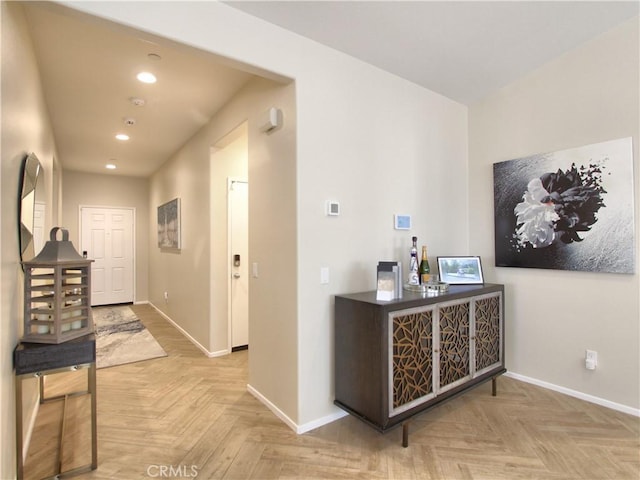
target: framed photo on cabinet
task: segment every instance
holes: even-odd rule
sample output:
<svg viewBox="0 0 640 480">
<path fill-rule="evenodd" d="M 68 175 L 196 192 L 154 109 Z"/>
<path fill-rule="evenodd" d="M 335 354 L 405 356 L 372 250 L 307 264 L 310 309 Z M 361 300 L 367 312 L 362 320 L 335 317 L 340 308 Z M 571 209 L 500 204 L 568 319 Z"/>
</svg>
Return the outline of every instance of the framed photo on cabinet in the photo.
<svg viewBox="0 0 640 480">
<path fill-rule="evenodd" d="M 440 281 L 450 284 L 483 284 L 484 282 L 480 256 L 463 256 L 437 257 L 437 258 Z"/>
</svg>

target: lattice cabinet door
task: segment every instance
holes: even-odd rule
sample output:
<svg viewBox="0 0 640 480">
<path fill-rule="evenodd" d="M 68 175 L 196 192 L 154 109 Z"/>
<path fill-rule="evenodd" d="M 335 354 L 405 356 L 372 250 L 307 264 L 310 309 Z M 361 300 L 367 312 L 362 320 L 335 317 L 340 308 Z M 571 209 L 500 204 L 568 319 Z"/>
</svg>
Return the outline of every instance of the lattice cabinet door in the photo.
<svg viewBox="0 0 640 480">
<path fill-rule="evenodd" d="M 389 347 L 389 417 L 393 416 L 410 409 L 427 401 L 435 396 L 434 388 L 433 337 L 434 307 L 421 307 L 393 312 L 389 313 L 389 332 L 390 336 Z"/>
<path fill-rule="evenodd" d="M 472 336 L 473 342 L 474 376 L 480 375 L 502 364 L 502 338 L 501 334 L 503 317 L 502 312 L 502 294 L 498 292 L 474 298 L 473 305 L 473 332 Z"/>
<path fill-rule="evenodd" d="M 438 378 L 436 395 L 459 385 L 471 378 L 471 350 L 470 339 L 471 325 L 470 308 L 471 302 L 468 298 L 462 301 L 457 301 L 439 305 L 437 312 L 436 335 L 437 340 L 435 349 L 436 355 Z"/>
</svg>

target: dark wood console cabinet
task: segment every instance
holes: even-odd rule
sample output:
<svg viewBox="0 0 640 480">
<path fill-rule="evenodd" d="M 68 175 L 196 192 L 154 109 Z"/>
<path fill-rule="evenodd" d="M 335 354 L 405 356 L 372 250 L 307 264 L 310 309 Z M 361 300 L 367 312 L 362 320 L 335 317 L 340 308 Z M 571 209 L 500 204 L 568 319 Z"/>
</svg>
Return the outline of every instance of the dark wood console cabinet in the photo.
<svg viewBox="0 0 640 480">
<path fill-rule="evenodd" d="M 404 291 L 403 298 L 390 301 L 376 301 L 376 291 L 335 296 L 335 404 L 382 432 L 400 424 L 405 425 L 403 444 L 408 444 L 406 421 L 414 415 L 472 387 L 491 379 L 495 396 L 495 378 L 506 371 L 504 367 L 504 286 L 495 284 L 452 286 L 447 293 L 434 296 Z"/>
</svg>

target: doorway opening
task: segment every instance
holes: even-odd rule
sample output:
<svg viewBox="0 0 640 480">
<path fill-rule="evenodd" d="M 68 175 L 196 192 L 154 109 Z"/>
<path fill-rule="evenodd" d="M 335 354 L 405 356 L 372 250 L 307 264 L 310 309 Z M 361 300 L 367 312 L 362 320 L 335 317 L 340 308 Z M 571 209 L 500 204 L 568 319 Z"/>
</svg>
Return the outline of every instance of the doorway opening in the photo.
<svg viewBox="0 0 640 480">
<path fill-rule="evenodd" d="M 230 286 L 229 315 L 230 343 L 232 352 L 248 348 L 249 341 L 248 302 L 249 298 L 248 263 L 248 194 L 249 183 L 244 179 L 228 178 L 228 216 L 229 222 L 228 238 L 230 265 Z"/>
<path fill-rule="evenodd" d="M 249 269 L 248 196 L 249 192 L 248 175 L 248 134 L 247 123 L 245 122 L 217 141 L 212 149 L 211 158 L 211 301 L 211 344 L 219 346 L 228 353 L 249 348 Z"/>
</svg>

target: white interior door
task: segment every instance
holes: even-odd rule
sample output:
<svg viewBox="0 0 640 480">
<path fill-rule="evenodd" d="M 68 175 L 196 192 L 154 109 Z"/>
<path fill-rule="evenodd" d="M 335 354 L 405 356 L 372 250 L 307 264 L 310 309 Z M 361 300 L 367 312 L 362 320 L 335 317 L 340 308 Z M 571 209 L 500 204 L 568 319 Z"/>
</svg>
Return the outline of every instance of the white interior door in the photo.
<svg viewBox="0 0 640 480">
<path fill-rule="evenodd" d="M 231 343 L 232 349 L 249 345 L 248 312 L 248 298 L 249 292 L 248 271 L 248 181 L 231 180 L 229 184 L 228 207 L 229 220 L 230 263 L 231 281 L 230 286 Z"/>
<path fill-rule="evenodd" d="M 92 297 L 92 305 L 102 305 L 133 302 L 134 298 L 133 286 L 134 282 L 133 215 L 133 209 L 125 208 L 91 207 L 81 207 L 81 236 L 80 243 L 82 253 L 86 252 L 88 258 L 94 260 L 91 267 Z"/>
</svg>

